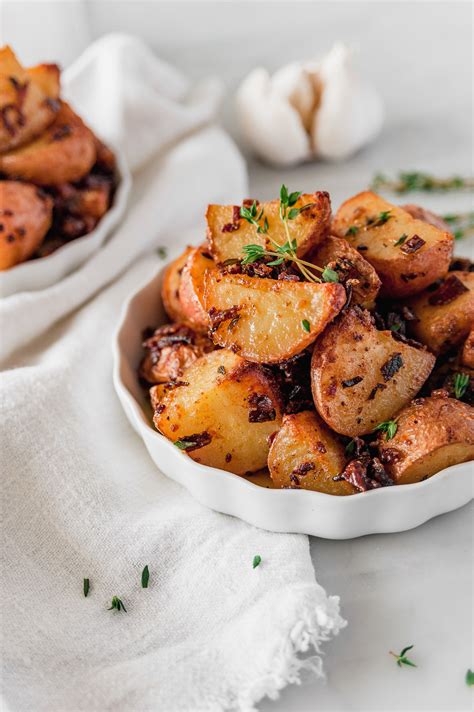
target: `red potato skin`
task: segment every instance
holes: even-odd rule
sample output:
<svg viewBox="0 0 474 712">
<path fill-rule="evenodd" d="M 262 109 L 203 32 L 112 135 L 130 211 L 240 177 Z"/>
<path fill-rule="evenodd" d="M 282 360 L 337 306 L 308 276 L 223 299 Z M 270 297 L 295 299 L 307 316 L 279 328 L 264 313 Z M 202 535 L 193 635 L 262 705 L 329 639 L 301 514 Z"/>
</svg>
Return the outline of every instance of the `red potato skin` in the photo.
<svg viewBox="0 0 474 712">
<path fill-rule="evenodd" d="M 210 255 L 206 256 L 206 246 L 200 246 L 191 250 L 188 256 L 182 272 L 179 287 L 179 298 L 186 321 L 194 328 L 202 332 L 207 332 L 209 325 L 209 317 L 207 312 L 204 307 L 204 277 L 207 270 L 215 270 L 216 266 Z"/>
</svg>

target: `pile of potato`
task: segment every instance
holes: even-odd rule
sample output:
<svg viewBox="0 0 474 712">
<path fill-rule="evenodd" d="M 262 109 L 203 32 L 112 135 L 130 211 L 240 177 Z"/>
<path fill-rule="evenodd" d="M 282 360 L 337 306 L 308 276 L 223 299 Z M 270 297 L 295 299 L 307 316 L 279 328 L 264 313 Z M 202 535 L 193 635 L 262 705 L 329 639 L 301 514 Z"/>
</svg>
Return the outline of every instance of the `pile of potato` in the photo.
<svg viewBox="0 0 474 712">
<path fill-rule="evenodd" d="M 290 260 L 275 266 L 266 256 L 247 267 L 243 258 L 247 244 L 272 249 L 286 242 L 288 234 L 280 216 L 280 200 L 257 204 L 267 229 L 262 232 L 241 216 L 240 206 L 209 205 L 207 243 L 189 248 L 167 268 L 161 297 L 171 322 L 146 336 L 140 377 L 150 390 L 156 428 L 197 462 L 242 475 L 268 468 L 275 487 L 304 488 L 342 496 L 386 485 L 418 482 L 453 464 L 474 459 L 473 355 L 474 335 L 474 273 L 468 261 L 452 262 L 453 236 L 438 217 L 415 206 L 396 207 L 372 192 L 363 192 L 346 201 L 332 218 L 329 194 L 320 192 L 299 197 L 294 207 L 308 206 L 287 224 L 299 260 L 329 269 L 330 281 L 307 281 Z"/>
<path fill-rule="evenodd" d="M 9 46 L 0 49 L 0 270 L 6 270 L 32 257 L 45 256 L 69 241 L 90 232 L 109 208 L 115 186 L 115 159 L 113 153 L 95 137 L 92 132 L 65 102 L 60 99 L 60 70 L 55 64 L 43 64 L 30 68 L 23 68 Z"/>
</svg>

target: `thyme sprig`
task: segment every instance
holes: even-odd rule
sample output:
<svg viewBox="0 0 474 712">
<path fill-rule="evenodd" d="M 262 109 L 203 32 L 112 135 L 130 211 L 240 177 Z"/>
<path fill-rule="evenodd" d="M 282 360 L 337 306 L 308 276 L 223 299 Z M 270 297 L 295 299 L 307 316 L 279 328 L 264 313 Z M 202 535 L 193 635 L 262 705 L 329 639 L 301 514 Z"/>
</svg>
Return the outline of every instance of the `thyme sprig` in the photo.
<svg viewBox="0 0 474 712">
<path fill-rule="evenodd" d="M 411 645 L 403 648 L 399 655 L 389 650 L 389 654 L 396 658 L 397 666 L 401 667 L 404 665 L 414 667 L 418 667 L 415 663 L 406 657 L 406 653 L 411 650 L 415 646 Z"/>
<path fill-rule="evenodd" d="M 380 431 L 385 433 L 385 440 L 388 441 L 394 437 L 398 429 L 397 419 L 392 420 L 384 421 L 378 424 L 373 430 L 373 432 Z"/>
<path fill-rule="evenodd" d="M 412 192 L 444 192 L 458 190 L 471 190 L 474 186 L 474 178 L 470 177 L 454 176 L 446 178 L 441 178 L 433 176 L 427 173 L 413 171 L 411 172 L 400 172 L 396 179 L 391 179 L 380 173 L 375 175 L 372 181 L 370 188 L 375 191 L 383 189 L 401 194 Z"/>
<path fill-rule="evenodd" d="M 468 213 L 451 214 L 443 215 L 442 217 L 444 221 L 450 225 L 455 239 L 459 239 L 474 234 L 474 212 L 466 212 Z"/>
<path fill-rule="evenodd" d="M 110 610 L 114 610 L 127 612 L 125 607 L 121 599 L 114 595 L 111 602 L 111 606 L 107 609 Z"/>
<path fill-rule="evenodd" d="M 461 399 L 464 395 L 466 391 L 469 384 L 470 378 L 468 374 L 460 372 L 455 374 L 453 382 L 454 394 L 456 399 Z"/>
<path fill-rule="evenodd" d="M 267 217 L 264 216 L 264 210 L 262 207 L 259 211 L 255 199 L 250 207 L 242 205 L 240 209 L 240 216 L 248 222 L 256 227 L 257 233 L 262 234 L 267 234 L 269 226 Z M 264 218 L 263 225 L 259 224 L 263 217 Z"/>
<path fill-rule="evenodd" d="M 465 677 L 465 681 L 467 686 L 474 686 L 474 673 L 471 669 L 467 669 Z"/>
</svg>

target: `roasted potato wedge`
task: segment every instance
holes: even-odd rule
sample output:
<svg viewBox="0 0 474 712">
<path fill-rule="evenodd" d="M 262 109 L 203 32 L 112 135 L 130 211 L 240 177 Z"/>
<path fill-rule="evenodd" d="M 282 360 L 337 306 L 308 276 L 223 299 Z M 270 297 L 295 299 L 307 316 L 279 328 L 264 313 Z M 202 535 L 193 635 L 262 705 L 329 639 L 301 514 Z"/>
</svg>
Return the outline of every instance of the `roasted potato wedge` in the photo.
<svg viewBox="0 0 474 712">
<path fill-rule="evenodd" d="M 335 235 L 346 238 L 355 249 L 363 252 L 364 257 L 374 267 L 382 282 L 381 295 L 388 297 L 403 297 L 417 294 L 436 280 L 445 276 L 448 270 L 453 248 L 453 237 L 450 232 L 441 230 L 422 220 L 414 218 L 406 211 L 386 201 L 374 193 L 368 191 L 359 194 L 343 203 L 333 220 L 332 229 Z"/>
<path fill-rule="evenodd" d="M 355 493 L 356 489 L 345 480 L 337 481 L 332 479 L 343 471 L 347 461 L 344 447 L 337 437 L 327 427 L 315 412 L 305 411 L 299 413 L 284 416 L 281 428 L 273 440 L 268 457 L 268 465 L 271 477 L 276 486 L 282 488 L 299 488 L 317 491 L 335 495 L 347 495 Z"/>
<path fill-rule="evenodd" d="M 408 484 L 421 481 L 452 465 L 469 461 L 474 459 L 474 408 L 457 400 L 440 395 L 436 397 L 418 398 L 400 412 L 397 419 L 398 428 L 394 437 L 387 441 L 383 435 L 379 435 L 379 450 L 381 462 L 396 484 Z"/>
<path fill-rule="evenodd" d="M 474 369 L 474 327 L 470 332 L 463 346 L 461 354 L 461 361 L 463 365 L 471 369 Z"/>
<path fill-rule="evenodd" d="M 96 155 L 96 149 L 94 136 L 90 130 L 65 102 L 61 102 L 61 107 L 52 123 L 39 138 L 27 144 L 9 151 L 0 156 L 0 171 L 9 177 L 18 178 L 45 186 L 77 181 L 87 174 L 95 163 Z"/>
<path fill-rule="evenodd" d="M 257 244 L 274 249 L 269 238 L 282 245 L 286 243 L 288 238 L 279 215 L 280 201 L 276 200 L 259 204 L 258 209 L 264 211 L 261 221 L 266 217 L 268 222 L 268 234 L 257 233 L 255 226 L 240 217 L 240 206 L 209 205 L 206 214 L 209 249 L 217 263 L 221 263 L 228 259 L 242 257 L 242 250 L 245 245 Z M 295 204 L 295 208 L 311 205 L 296 218 L 290 221 L 290 232 L 292 240 L 296 240 L 298 257 L 307 253 L 329 233 L 331 217 L 331 204 L 328 192 L 316 192 L 312 194 L 303 194 Z"/>
<path fill-rule="evenodd" d="M 245 358 L 258 363 L 277 363 L 290 358 L 308 347 L 345 305 L 346 295 L 344 287 L 337 283 L 291 282 L 229 274 L 222 274 L 218 271 L 207 271 L 205 278 L 204 302 L 210 318 L 213 343 L 236 351 Z"/>
<path fill-rule="evenodd" d="M 346 239 L 333 236 L 329 236 L 312 251 L 310 260 L 321 267 L 328 266 L 338 272 L 340 281 L 345 284 L 350 284 L 352 289 L 351 304 L 357 304 L 366 308 L 372 308 L 381 286 L 381 282 L 373 266 L 365 260 L 362 254 L 352 247 Z"/>
<path fill-rule="evenodd" d="M 186 263 L 188 257 L 194 248 L 192 247 L 187 247 L 182 254 L 177 257 L 166 269 L 164 276 L 161 293 L 163 305 L 167 314 L 171 321 L 182 322 L 183 324 L 186 320 L 179 296 L 179 290 L 182 272 Z"/>
<path fill-rule="evenodd" d="M 58 66 L 51 64 L 43 64 L 26 70 L 18 61 L 15 55 L 8 45 L 0 49 L 0 113 L 1 117 L 0 128 L 0 152 L 9 151 L 32 140 L 43 132 L 54 120 L 59 108 L 60 73 Z"/>
<path fill-rule="evenodd" d="M 183 373 L 184 384 L 170 389 L 163 395 L 154 415 L 154 422 L 157 429 L 198 462 L 239 474 L 256 471 L 266 466 L 269 449 L 269 436 L 279 429 L 281 422 L 281 406 L 278 388 L 272 376 L 261 366 L 244 361 L 241 357 L 227 350 L 217 350 L 199 359 Z"/>
<path fill-rule="evenodd" d="M 0 270 L 6 270 L 28 259 L 37 249 L 42 242 L 51 224 L 53 203 L 52 199 L 33 185 L 14 181 L 0 181 Z"/>
<path fill-rule="evenodd" d="M 412 336 L 427 346 L 436 354 L 440 354 L 461 343 L 466 339 L 474 325 L 474 272 L 463 272 L 453 271 L 448 274 L 445 279 L 438 284 L 433 285 L 408 301 L 408 305 L 418 320 L 409 322 L 409 329 Z"/>
<path fill-rule="evenodd" d="M 209 324 L 209 317 L 207 312 L 204 307 L 204 276 L 208 269 L 216 270 L 216 265 L 204 246 L 191 249 L 181 274 L 179 289 L 179 298 L 182 309 L 186 317 L 186 321 L 195 328 L 203 331 L 207 331 Z"/>
<path fill-rule="evenodd" d="M 428 377 L 435 363 L 435 356 L 422 348 L 416 348 L 399 340 L 393 331 L 377 331 L 369 312 L 356 307 L 351 309 L 327 328 L 315 345 L 312 358 L 311 371 L 313 397 L 318 412 L 330 427 L 337 432 L 352 437 L 371 432 L 378 424 L 389 419 L 416 395 Z"/>
</svg>

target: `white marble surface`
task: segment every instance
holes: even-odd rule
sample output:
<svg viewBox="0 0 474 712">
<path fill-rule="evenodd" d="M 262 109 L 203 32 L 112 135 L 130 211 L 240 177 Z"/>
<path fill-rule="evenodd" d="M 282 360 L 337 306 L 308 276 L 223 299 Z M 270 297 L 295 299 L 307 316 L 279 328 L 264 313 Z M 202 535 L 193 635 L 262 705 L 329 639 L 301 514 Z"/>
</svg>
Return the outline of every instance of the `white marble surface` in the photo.
<svg viewBox="0 0 474 712">
<path fill-rule="evenodd" d="M 373 78 L 384 97 L 388 117 L 382 134 L 372 146 L 344 164 L 310 164 L 289 170 L 273 170 L 249 158 L 250 196 L 263 199 L 275 196 L 283 180 L 294 190 L 329 189 L 335 206 L 346 197 L 367 187 L 374 173 L 414 169 L 431 171 L 441 176 L 472 171 L 472 5 L 468 2 L 251 2 L 187 3 L 117 2 L 111 0 L 86 4 L 86 17 L 76 3 L 68 3 L 68 17 L 75 9 L 82 34 L 75 39 L 74 49 L 65 46 L 64 37 L 50 38 L 50 48 L 58 47 L 68 61 L 87 40 L 85 26 L 95 36 L 114 29 L 138 33 L 147 39 L 157 52 L 194 79 L 217 74 L 227 87 L 222 120 L 239 141 L 230 95 L 241 77 L 258 63 L 273 69 L 290 59 L 315 57 L 341 38 L 360 48 L 359 66 Z M 263 702 L 261 712 L 311 712 L 315 710 L 363 712 L 428 711 L 463 712 L 473 708 L 473 692 L 463 683 L 467 667 L 474 668 L 472 526 L 472 504 L 407 533 L 364 538 L 344 543 L 311 539 L 311 553 L 319 581 L 331 593 L 339 594 L 348 626 L 336 640 L 325 646 L 326 683 L 315 681 L 286 690 L 277 702 Z M 31 61 L 44 58 L 44 33 L 41 41 L 27 35 L 24 24 L 17 22 L 12 40 L 23 45 L 23 56 Z M 423 203 L 442 212 L 467 209 L 468 196 L 425 196 Z M 414 643 L 412 655 L 419 667 L 399 669 L 387 652 Z M 54 16 L 58 3 L 33 3 L 43 17 Z M 463 252 L 473 249 L 464 243 Z"/>
</svg>

